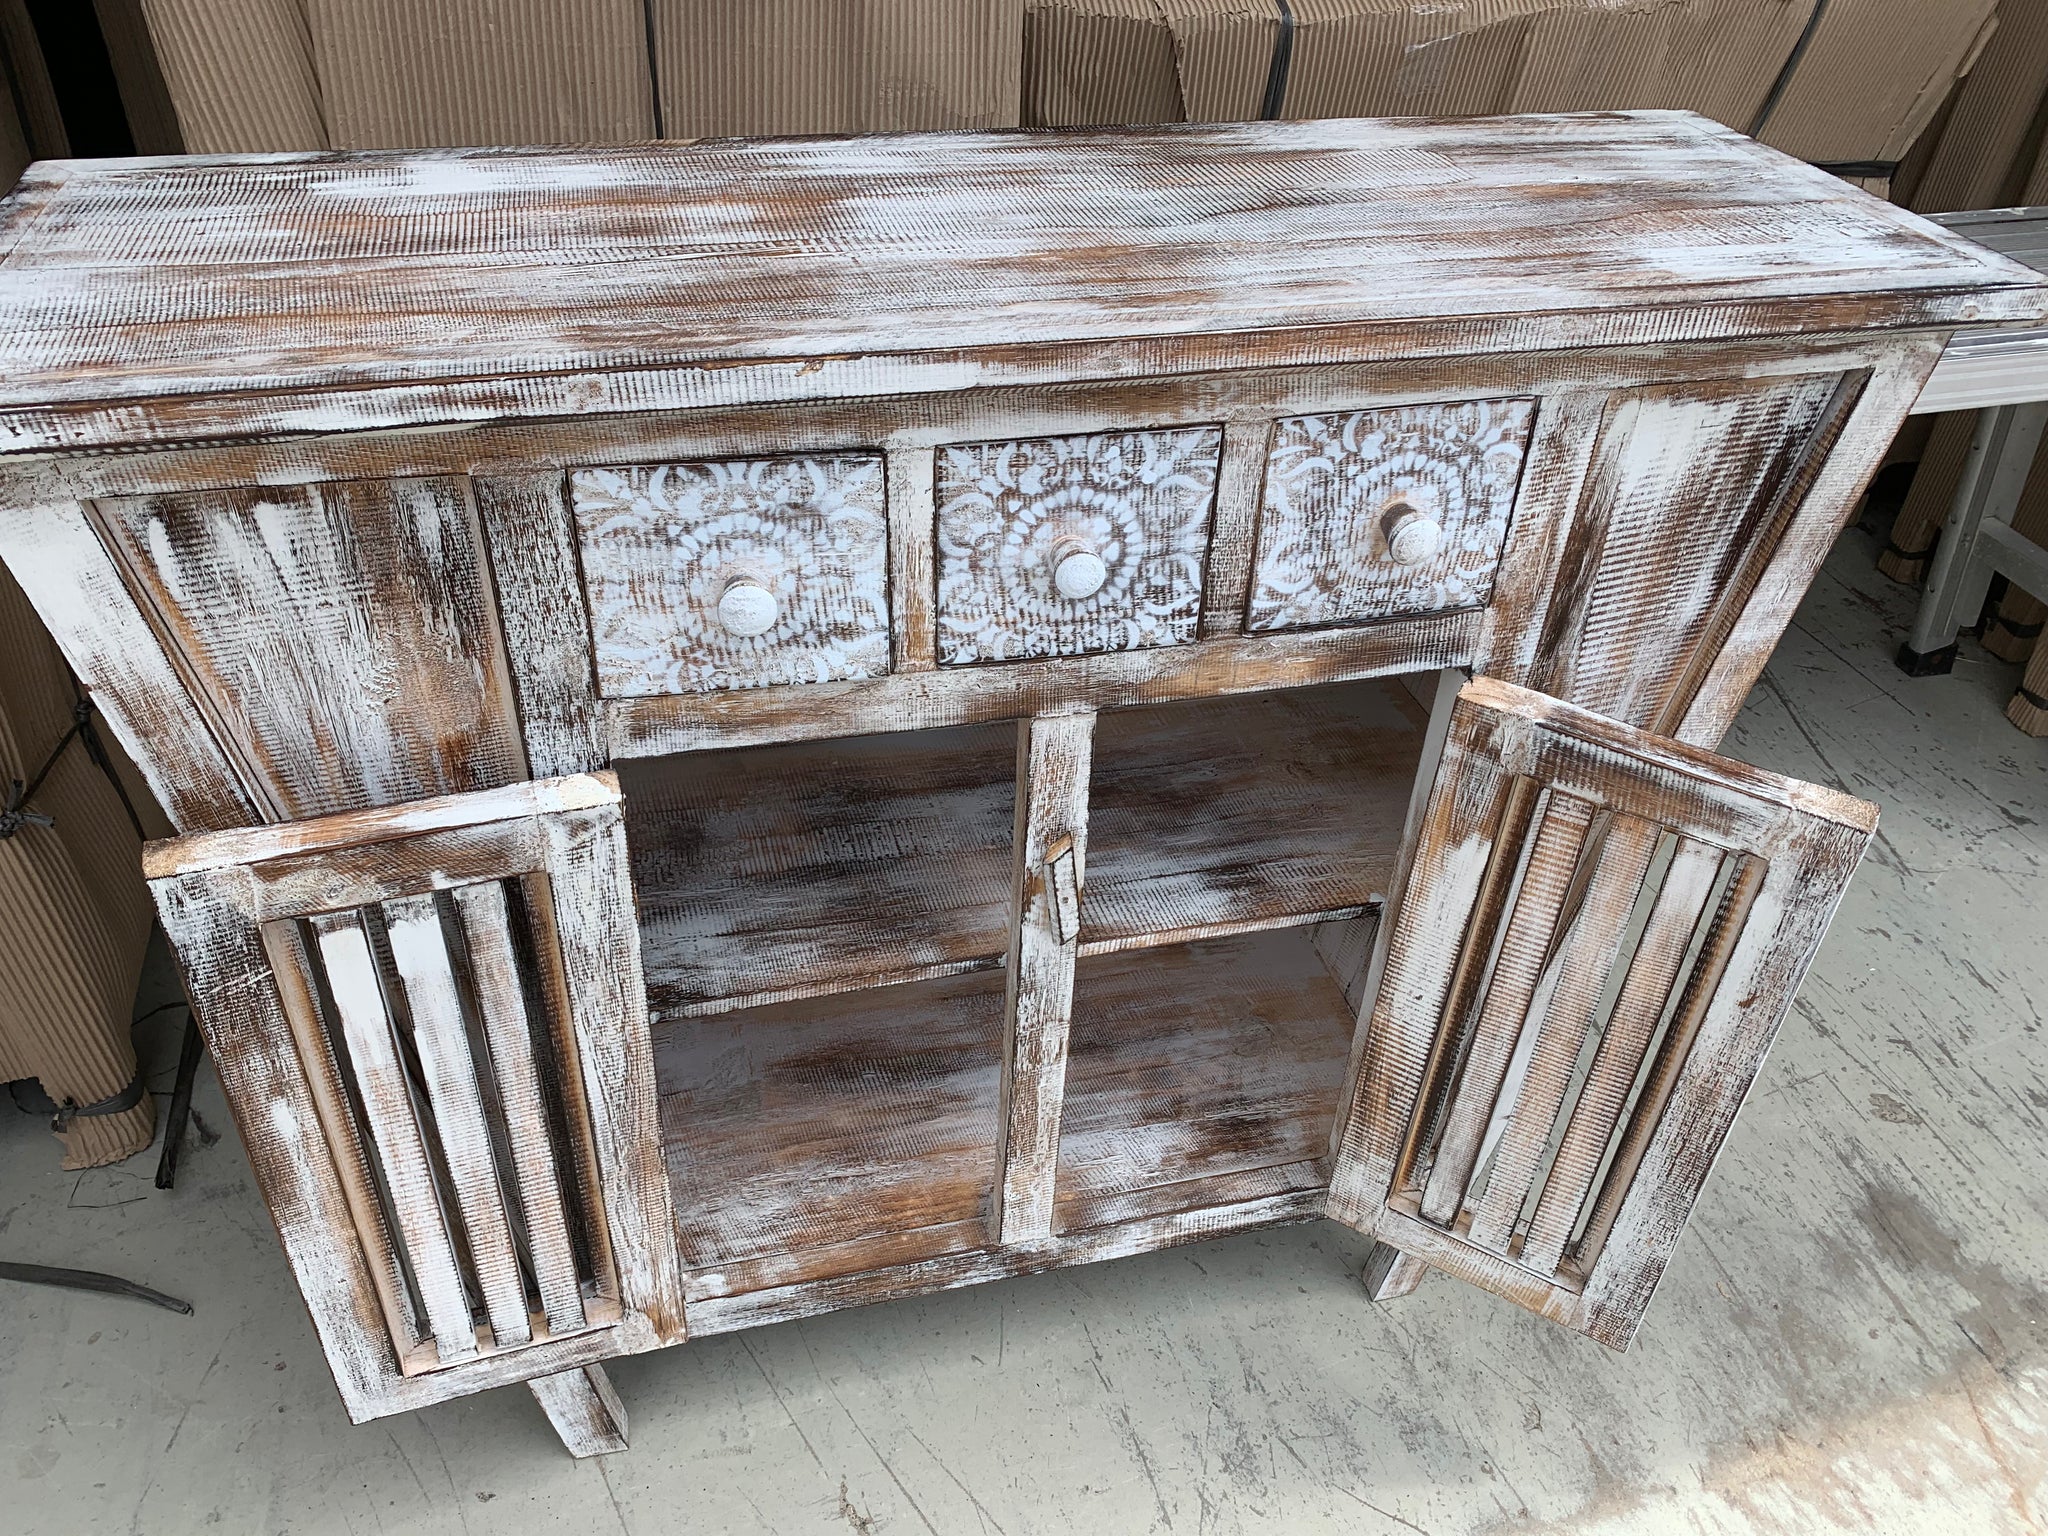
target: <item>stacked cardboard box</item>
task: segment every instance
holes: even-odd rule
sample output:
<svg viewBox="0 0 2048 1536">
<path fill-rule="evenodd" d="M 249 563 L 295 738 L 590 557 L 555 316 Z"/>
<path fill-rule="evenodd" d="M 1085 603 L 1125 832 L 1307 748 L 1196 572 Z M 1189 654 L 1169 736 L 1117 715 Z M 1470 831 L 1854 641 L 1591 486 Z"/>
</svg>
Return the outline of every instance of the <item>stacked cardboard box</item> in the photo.
<svg viewBox="0 0 2048 1536">
<path fill-rule="evenodd" d="M 442 0 L 429 7 L 406 0 L 142 0 L 188 150 L 199 152 L 497 144 L 599 143 L 718 134 L 807 133 L 1014 125 L 1017 121 L 1023 0 L 688 0 Z"/>
<path fill-rule="evenodd" d="M 1026 21 L 1024 120 L 1034 124 L 1360 115 L 1417 115 L 1656 108 L 1696 110 L 1810 160 L 1844 164 L 1880 180 L 1931 120 L 1993 30 L 1995 0 L 1537 0 L 1046 0 L 1030 0 Z"/>
</svg>

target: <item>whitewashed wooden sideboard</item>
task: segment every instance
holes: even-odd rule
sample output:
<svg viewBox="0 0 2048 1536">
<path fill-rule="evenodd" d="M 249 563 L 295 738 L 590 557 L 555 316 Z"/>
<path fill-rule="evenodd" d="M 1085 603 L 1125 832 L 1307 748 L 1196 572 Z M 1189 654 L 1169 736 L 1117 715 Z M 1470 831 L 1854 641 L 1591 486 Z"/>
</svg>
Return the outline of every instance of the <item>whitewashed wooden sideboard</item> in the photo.
<svg viewBox="0 0 2048 1536">
<path fill-rule="evenodd" d="M 577 1453 L 621 1447 L 626 1418 L 600 1362 L 700 1335 L 1321 1216 L 1373 1235 L 1372 1293 L 1397 1294 L 1431 1265 L 1616 1347 L 1627 1344 L 1876 820 L 1873 807 L 1712 753 L 1950 335 L 2048 315 L 2038 276 L 1697 117 L 1650 113 L 1457 122 L 1315 121 L 1067 133 L 49 164 L 28 173 L 0 231 L 0 549 L 184 835 L 150 849 L 147 870 L 279 1232 L 350 1415 L 360 1421 L 524 1379 Z"/>
</svg>

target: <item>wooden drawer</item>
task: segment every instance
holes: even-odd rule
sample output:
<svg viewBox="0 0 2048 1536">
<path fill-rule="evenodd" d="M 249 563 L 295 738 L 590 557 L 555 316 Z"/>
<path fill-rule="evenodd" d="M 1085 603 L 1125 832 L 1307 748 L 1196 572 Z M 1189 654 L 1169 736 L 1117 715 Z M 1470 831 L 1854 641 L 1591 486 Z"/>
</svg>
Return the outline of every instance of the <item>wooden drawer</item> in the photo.
<svg viewBox="0 0 2048 1536">
<path fill-rule="evenodd" d="M 1195 640 L 1222 436 L 1216 425 L 949 446 L 936 456 L 938 661 L 944 665 L 1133 650 Z"/>
<path fill-rule="evenodd" d="M 570 481 L 599 694 L 609 697 L 700 692 L 874 677 L 890 670 L 890 629 L 886 563 L 885 477 L 882 456 L 857 454 L 578 470 Z"/>
<path fill-rule="evenodd" d="M 1506 399 L 1406 406 L 1283 419 L 1272 430 L 1245 627 L 1254 632 L 1310 628 L 1483 606 L 1489 599 L 1504 544 L 1535 409 L 1533 399 Z"/>
</svg>

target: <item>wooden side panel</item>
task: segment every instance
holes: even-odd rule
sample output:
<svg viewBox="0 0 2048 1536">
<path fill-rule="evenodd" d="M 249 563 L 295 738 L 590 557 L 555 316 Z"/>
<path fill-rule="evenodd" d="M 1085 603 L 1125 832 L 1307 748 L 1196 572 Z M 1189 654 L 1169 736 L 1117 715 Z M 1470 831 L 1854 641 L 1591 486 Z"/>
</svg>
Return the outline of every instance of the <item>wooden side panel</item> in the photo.
<svg viewBox="0 0 2048 1536">
<path fill-rule="evenodd" d="M 1731 379 L 1624 392 L 1610 408 L 1595 455 L 1590 481 L 1566 550 L 1531 687 L 1646 729 L 1657 729 L 1726 594 L 1760 543 L 1768 547 L 1805 488 L 1797 476 L 1810 444 L 1836 411 L 1840 375 L 1812 375 L 1764 382 Z"/>
<path fill-rule="evenodd" d="M 441 478 L 179 493 L 98 503 L 102 526 L 226 742 L 280 820 L 490 787 L 525 776 L 512 693 L 498 642 L 495 608 L 464 483 Z"/>
<path fill-rule="evenodd" d="M 1026 1243 L 1051 1237 L 1075 969 L 1081 926 L 1081 893 L 1085 883 L 1089 779 L 1095 717 L 1093 712 L 1038 717 L 1020 729 L 1013 923 L 1009 957 L 1001 1107 L 1005 1139 L 993 1224 L 999 1242 Z"/>
<path fill-rule="evenodd" d="M 938 655 L 942 665 L 1145 649 L 1195 640 L 1223 434 L 1221 428 L 1207 426 L 949 446 L 936 454 Z M 1054 572 L 1074 553 L 1101 561 L 1100 585 L 1072 596 L 1055 586 Z"/>
<path fill-rule="evenodd" d="M 1752 769 L 1483 677 L 1459 694 L 1390 945 L 1328 1196 L 1328 1211 L 1389 1245 L 1620 1348 L 1632 1337 L 1739 1105 L 1875 826 L 1875 809 L 1840 793 Z"/>
<path fill-rule="evenodd" d="M 824 682 L 879 676 L 890 670 L 890 631 L 884 462 L 870 454 L 582 469 L 571 474 L 571 487 L 600 695 L 614 697 Z M 760 588 L 774 605 L 766 626 L 740 633 L 721 618 L 721 600 L 735 583 Z"/>
<path fill-rule="evenodd" d="M 0 506 L 0 554 L 134 763 L 178 831 L 188 832 L 244 825 L 264 819 L 268 809 L 221 747 L 205 714 L 196 705 L 82 506 Z"/>
</svg>

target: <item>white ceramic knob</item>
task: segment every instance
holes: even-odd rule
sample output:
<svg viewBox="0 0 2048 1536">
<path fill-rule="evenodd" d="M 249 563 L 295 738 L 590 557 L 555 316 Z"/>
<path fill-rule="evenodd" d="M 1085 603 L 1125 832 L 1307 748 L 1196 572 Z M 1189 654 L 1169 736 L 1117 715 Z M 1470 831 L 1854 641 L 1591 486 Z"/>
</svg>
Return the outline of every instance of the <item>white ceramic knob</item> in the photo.
<svg viewBox="0 0 2048 1536">
<path fill-rule="evenodd" d="M 1443 530 L 1438 522 L 1405 502 L 1395 502 L 1383 515 L 1382 526 L 1391 559 L 1398 565 L 1416 565 L 1432 559 L 1443 546 Z"/>
<path fill-rule="evenodd" d="M 739 638 L 751 638 L 765 633 L 774 627 L 779 618 L 779 605 L 772 591 L 757 582 L 741 579 L 728 584 L 719 601 L 717 612 L 721 624 L 728 633 Z"/>
<path fill-rule="evenodd" d="M 1070 600 L 1081 600 L 1095 595 L 1106 583 L 1108 572 L 1106 565 L 1098 555 L 1085 549 L 1074 549 L 1058 558 L 1053 573 L 1053 585 L 1061 596 Z"/>
</svg>

